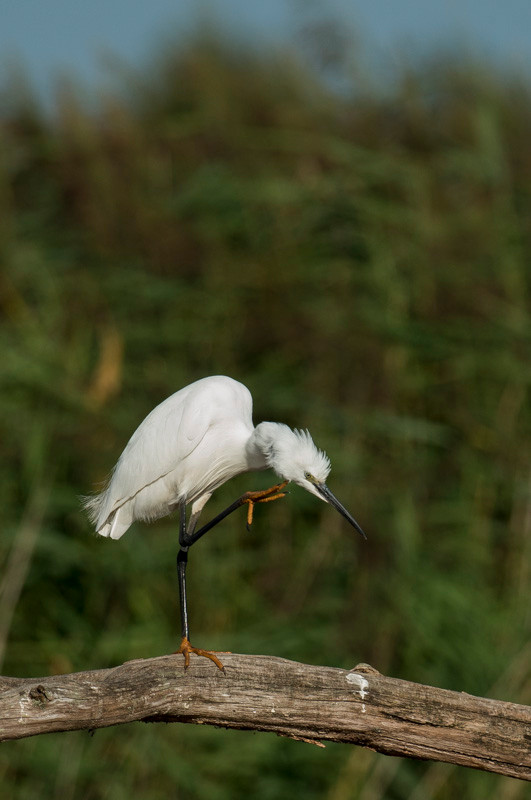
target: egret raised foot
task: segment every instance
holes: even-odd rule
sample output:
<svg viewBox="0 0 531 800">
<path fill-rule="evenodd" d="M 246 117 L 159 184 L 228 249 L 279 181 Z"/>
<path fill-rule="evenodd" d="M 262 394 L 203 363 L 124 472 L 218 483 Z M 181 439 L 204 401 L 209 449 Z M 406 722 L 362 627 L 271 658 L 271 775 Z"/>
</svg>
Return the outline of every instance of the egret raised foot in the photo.
<svg viewBox="0 0 531 800">
<path fill-rule="evenodd" d="M 287 485 L 289 481 L 285 481 L 266 490 L 252 491 L 247 492 L 242 497 L 243 503 L 248 503 L 247 520 L 247 528 L 249 531 L 253 521 L 254 505 L 257 503 L 264 503 L 273 501 L 285 497 L 287 493 L 282 491 Z"/>
<path fill-rule="evenodd" d="M 211 653 L 190 646 L 186 591 L 186 571 L 189 548 L 201 537 L 243 504 L 247 504 L 247 526 L 252 525 L 254 505 L 261 502 L 269 502 L 285 496 L 284 488 L 290 480 L 332 506 L 365 538 L 362 528 L 325 485 L 331 464 L 325 453 L 316 447 L 308 431 L 294 430 L 281 423 L 263 422 L 254 427 L 252 420 L 252 397 L 243 384 L 224 376 L 213 376 L 195 382 L 177 392 L 158 405 L 143 421 L 132 436 L 115 466 L 107 486 L 101 493 L 85 499 L 84 504 L 100 535 L 118 540 L 136 520 L 152 521 L 179 509 L 180 516 L 177 564 L 181 618 L 181 651 L 187 668 L 192 652 L 210 659 L 222 670 L 221 662 Z M 269 489 L 256 492 L 247 492 L 199 530 L 195 530 L 199 515 L 214 491 L 233 477 L 244 472 L 263 470 L 271 467 L 283 481 Z M 192 508 L 187 524 L 186 509 L 189 504 Z"/>
</svg>

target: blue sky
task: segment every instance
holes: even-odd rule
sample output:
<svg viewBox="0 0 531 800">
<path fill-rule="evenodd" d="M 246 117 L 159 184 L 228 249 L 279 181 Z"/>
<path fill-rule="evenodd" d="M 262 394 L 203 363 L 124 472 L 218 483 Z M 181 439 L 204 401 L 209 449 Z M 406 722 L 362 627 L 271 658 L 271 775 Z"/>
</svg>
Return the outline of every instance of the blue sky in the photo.
<svg viewBox="0 0 531 800">
<path fill-rule="evenodd" d="M 140 68 L 168 39 L 185 40 L 203 19 L 210 19 L 225 31 L 254 42 L 283 45 L 299 41 L 298 35 L 304 23 L 325 17 L 336 18 L 346 33 L 361 44 L 366 63 L 383 64 L 406 54 L 429 54 L 440 48 L 453 47 L 519 72 L 531 72 L 531 0 L 336 0 L 194 0 L 151 0 L 140 2 L 132 0 L 0 0 L 0 67 L 3 71 L 17 61 L 23 65 L 42 97 L 50 94 L 54 78 L 61 71 L 76 77 L 87 86 L 103 85 L 109 73 L 108 55 Z"/>
</svg>

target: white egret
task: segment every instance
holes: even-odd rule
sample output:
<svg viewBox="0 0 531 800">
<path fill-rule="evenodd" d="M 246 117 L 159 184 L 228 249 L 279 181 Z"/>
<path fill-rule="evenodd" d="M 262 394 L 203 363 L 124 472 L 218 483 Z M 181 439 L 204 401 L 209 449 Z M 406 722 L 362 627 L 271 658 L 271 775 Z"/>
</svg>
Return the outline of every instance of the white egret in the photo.
<svg viewBox="0 0 531 800">
<path fill-rule="evenodd" d="M 325 485 L 331 467 L 328 457 L 315 446 L 308 431 L 294 430 L 281 423 L 263 422 L 254 427 L 252 420 L 252 396 L 244 385 L 226 376 L 213 376 L 196 381 L 167 398 L 146 417 L 132 436 L 115 466 L 107 486 L 100 494 L 84 499 L 84 504 L 100 535 L 118 540 L 136 520 L 152 521 L 180 509 L 179 549 L 177 558 L 182 636 L 178 652 L 184 655 L 186 669 L 192 652 L 210 659 L 222 670 L 222 664 L 213 653 L 192 647 L 190 643 L 186 591 L 186 570 L 189 548 L 224 518 L 244 504 L 248 506 L 247 525 L 251 525 L 254 504 L 276 500 L 285 496 L 284 488 L 290 480 L 335 507 L 365 539 L 362 528 Z M 283 482 L 263 491 L 247 492 L 207 524 L 196 531 L 199 515 L 215 489 L 239 473 L 272 468 Z M 190 518 L 186 523 L 186 505 L 191 505 Z"/>
</svg>

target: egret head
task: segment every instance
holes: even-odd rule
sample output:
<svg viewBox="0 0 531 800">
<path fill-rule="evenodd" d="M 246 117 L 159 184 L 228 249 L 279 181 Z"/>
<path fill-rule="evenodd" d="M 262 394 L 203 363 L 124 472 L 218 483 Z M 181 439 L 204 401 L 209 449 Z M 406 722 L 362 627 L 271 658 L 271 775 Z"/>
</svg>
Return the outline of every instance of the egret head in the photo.
<svg viewBox="0 0 531 800">
<path fill-rule="evenodd" d="M 279 423 L 260 423 L 255 431 L 268 465 L 282 478 L 295 483 L 334 507 L 365 538 L 365 534 L 354 519 L 327 487 L 326 482 L 331 467 L 329 458 L 325 453 L 317 448 L 307 430 L 293 430 L 286 425 Z"/>
</svg>

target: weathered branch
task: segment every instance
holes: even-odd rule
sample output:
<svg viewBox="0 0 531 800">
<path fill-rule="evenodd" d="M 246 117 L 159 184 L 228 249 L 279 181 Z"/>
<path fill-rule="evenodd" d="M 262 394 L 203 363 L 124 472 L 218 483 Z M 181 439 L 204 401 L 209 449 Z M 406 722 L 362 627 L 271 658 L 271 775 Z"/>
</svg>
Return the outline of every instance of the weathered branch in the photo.
<svg viewBox="0 0 531 800">
<path fill-rule="evenodd" d="M 191 667 L 185 674 L 181 655 L 128 662 L 116 668 L 34 679 L 0 678 L 0 740 L 16 739 L 47 732 L 98 728 L 135 721 L 154 722 L 186 722 L 271 732 L 319 744 L 323 740 L 354 743 L 391 755 L 449 762 L 531 781 L 531 708 L 389 678 L 363 663 L 351 671 L 307 665 L 273 657 L 224 654 L 225 675 L 205 659 L 192 656 Z"/>
</svg>

